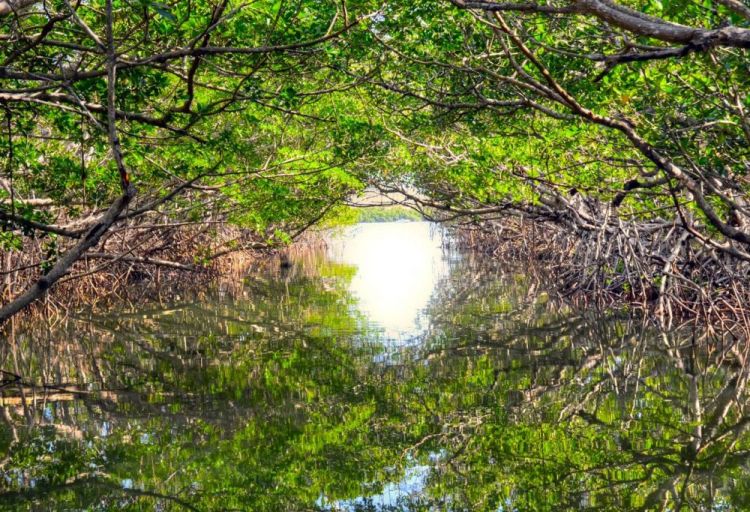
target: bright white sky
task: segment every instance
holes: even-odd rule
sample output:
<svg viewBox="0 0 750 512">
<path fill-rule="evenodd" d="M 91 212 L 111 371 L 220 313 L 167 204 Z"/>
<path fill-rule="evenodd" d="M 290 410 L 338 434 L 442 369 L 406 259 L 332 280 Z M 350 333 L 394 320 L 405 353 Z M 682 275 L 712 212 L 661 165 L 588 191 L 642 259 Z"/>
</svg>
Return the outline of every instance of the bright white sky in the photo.
<svg viewBox="0 0 750 512">
<path fill-rule="evenodd" d="M 390 222 L 361 224 L 349 229 L 331 243 L 331 257 L 340 262 L 355 265 L 358 269 L 349 289 L 359 298 L 360 309 L 372 320 L 384 328 L 387 336 L 395 336 L 412 333 L 418 329 L 417 319 L 420 311 L 426 307 L 437 281 L 447 271 L 447 263 L 443 260 L 439 233 L 431 234 L 430 224 L 426 222 Z"/>
</svg>

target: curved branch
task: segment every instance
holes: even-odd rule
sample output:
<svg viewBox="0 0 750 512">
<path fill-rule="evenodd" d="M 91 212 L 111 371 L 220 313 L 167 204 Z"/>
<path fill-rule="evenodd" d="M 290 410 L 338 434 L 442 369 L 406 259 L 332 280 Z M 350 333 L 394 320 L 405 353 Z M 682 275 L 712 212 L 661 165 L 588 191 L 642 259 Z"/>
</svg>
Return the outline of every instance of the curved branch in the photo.
<svg viewBox="0 0 750 512">
<path fill-rule="evenodd" d="M 44 295 L 50 287 L 66 274 L 71 266 L 82 257 L 85 252 L 96 245 L 102 236 L 112 225 L 126 208 L 135 194 L 135 189 L 131 184 L 125 191 L 123 195 L 116 200 L 99 220 L 95 226 L 91 228 L 85 237 L 58 260 L 50 271 L 37 280 L 30 288 L 0 309 L 0 325 L 24 308 Z"/>
<path fill-rule="evenodd" d="M 602 21 L 640 36 L 648 37 L 666 42 L 690 45 L 697 49 L 704 50 L 716 46 L 742 48 L 750 48 L 750 29 L 729 26 L 713 29 L 696 28 L 672 22 L 638 12 L 609 0 L 575 0 L 565 7 L 557 7 L 530 2 L 520 3 L 511 3 L 480 0 L 449 0 L 455 5 L 463 9 L 473 9 L 491 12 L 514 12 L 591 15 Z"/>
</svg>

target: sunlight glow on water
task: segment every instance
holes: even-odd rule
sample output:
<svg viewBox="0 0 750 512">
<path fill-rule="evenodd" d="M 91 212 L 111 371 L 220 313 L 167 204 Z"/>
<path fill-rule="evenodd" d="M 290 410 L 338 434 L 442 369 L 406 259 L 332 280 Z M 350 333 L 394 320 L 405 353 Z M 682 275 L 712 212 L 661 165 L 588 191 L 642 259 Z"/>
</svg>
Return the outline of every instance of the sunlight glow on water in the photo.
<svg viewBox="0 0 750 512">
<path fill-rule="evenodd" d="M 384 329 L 386 335 L 396 337 L 415 333 L 421 330 L 419 321 L 420 313 L 426 307 L 439 278 L 447 272 L 448 266 L 441 247 L 442 237 L 440 231 L 428 222 L 388 222 L 360 224 L 349 228 L 330 243 L 330 256 L 339 262 L 356 265 L 357 272 L 350 286 L 351 291 L 358 297 L 360 309 Z"/>
</svg>

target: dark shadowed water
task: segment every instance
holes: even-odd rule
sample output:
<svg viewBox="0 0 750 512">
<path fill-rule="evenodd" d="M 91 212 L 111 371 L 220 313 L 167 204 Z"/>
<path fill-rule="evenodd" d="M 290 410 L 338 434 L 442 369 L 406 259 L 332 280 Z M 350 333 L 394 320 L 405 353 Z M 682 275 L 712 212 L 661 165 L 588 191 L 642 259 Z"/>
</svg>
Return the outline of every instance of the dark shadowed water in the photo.
<svg viewBox="0 0 750 512">
<path fill-rule="evenodd" d="M 54 324 L 39 321 L 0 343 L 0 510 L 269 511 L 536 510 L 750 510 L 748 378 L 745 346 L 706 342 L 694 332 L 660 334 L 620 315 L 572 311 L 552 303 L 519 269 L 511 270 L 500 261 L 441 251 L 439 235 L 423 223 L 390 223 L 350 229 L 327 253 L 301 254 L 290 268 L 253 273 L 232 286 L 218 287 L 204 299 L 117 309 L 104 314 L 79 314 Z"/>
</svg>

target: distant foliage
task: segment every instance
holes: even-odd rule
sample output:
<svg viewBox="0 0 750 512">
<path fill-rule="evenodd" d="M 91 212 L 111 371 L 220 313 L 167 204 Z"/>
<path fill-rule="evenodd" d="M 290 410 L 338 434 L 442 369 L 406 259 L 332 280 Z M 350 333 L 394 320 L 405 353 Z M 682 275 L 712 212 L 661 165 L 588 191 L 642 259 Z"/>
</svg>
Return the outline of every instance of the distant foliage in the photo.
<svg viewBox="0 0 750 512">
<path fill-rule="evenodd" d="M 383 222 L 406 221 L 418 221 L 424 219 L 418 212 L 413 209 L 401 206 L 389 206 L 387 207 L 368 207 L 356 209 L 356 218 L 357 222 Z"/>
</svg>

